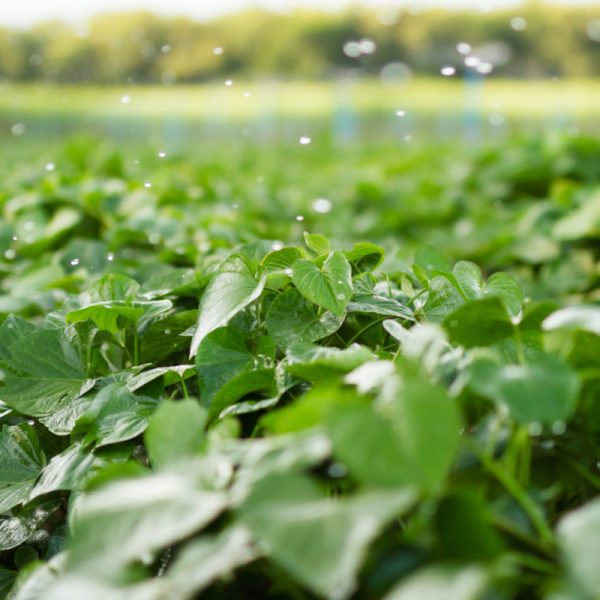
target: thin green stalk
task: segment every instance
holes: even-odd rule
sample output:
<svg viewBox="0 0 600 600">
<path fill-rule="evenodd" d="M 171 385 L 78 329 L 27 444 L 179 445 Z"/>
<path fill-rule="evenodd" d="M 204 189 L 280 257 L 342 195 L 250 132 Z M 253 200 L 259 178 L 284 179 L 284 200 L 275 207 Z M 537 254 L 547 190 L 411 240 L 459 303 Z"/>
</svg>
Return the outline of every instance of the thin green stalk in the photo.
<svg viewBox="0 0 600 600">
<path fill-rule="evenodd" d="M 180 377 L 181 384 L 183 392 L 184 397 L 185 399 L 189 399 L 189 395 L 187 385 L 186 385 L 184 377 Z"/>
<path fill-rule="evenodd" d="M 370 323 L 364 327 L 359 331 L 348 341 L 346 345 L 349 346 L 364 333 L 374 326 L 379 324 L 383 322 L 385 319 L 385 317 Z"/>
<path fill-rule="evenodd" d="M 485 468 L 511 495 L 520 505 L 527 515 L 538 534 L 544 546 L 551 547 L 554 545 L 554 538 L 553 533 L 547 522 L 543 513 L 540 508 L 531 498 L 512 474 L 504 469 L 495 461 L 486 456 L 482 453 L 472 444 L 472 449 Z"/>
<path fill-rule="evenodd" d="M 525 364 L 525 356 L 524 347 L 520 330 L 518 326 L 514 326 L 514 335 L 517 345 L 516 350 L 517 348 L 517 360 L 519 364 Z"/>
<path fill-rule="evenodd" d="M 139 337 L 137 329 L 137 327 L 134 327 L 133 338 L 133 366 L 137 366 L 139 363 Z"/>
</svg>

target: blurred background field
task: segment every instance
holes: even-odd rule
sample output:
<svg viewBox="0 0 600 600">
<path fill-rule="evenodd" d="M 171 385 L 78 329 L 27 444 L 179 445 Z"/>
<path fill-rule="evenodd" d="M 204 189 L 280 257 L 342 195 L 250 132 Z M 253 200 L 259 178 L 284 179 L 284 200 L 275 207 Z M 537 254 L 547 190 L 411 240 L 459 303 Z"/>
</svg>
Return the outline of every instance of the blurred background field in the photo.
<svg viewBox="0 0 600 600">
<path fill-rule="evenodd" d="M 5 26 L 0 31 L 0 144 L 9 143 L 8 165 L 25 150 L 58 143 L 68 135 L 86 135 L 132 147 L 150 143 L 165 149 L 258 145 L 264 149 L 299 143 L 301 137 L 311 138 L 311 144 L 331 144 L 339 149 L 371 144 L 399 148 L 449 141 L 472 144 L 502 141 L 517 134 L 599 133 L 600 125 L 600 12 L 595 4 L 551 4 L 537 1 L 506 7 L 501 2 L 472 2 L 472 9 L 448 10 L 420 2 L 348 6 L 345 10 L 325 11 L 296 4 L 294 11 L 281 4 L 278 12 L 256 9 L 200 21 L 188 15 L 170 16 L 141 12 L 97 15 L 77 22 L 65 11 L 61 21 L 28 21 L 28 26 L 15 27 L 10 9 L 3 9 Z"/>
</svg>

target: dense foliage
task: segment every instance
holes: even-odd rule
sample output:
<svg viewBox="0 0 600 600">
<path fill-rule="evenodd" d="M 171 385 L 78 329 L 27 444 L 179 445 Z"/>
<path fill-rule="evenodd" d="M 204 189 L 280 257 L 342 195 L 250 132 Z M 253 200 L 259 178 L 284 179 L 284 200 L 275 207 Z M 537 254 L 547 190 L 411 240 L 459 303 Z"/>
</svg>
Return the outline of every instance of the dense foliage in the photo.
<svg viewBox="0 0 600 600">
<path fill-rule="evenodd" d="M 439 74 L 441 66 L 455 65 L 460 72 L 464 69 L 463 56 L 455 50 L 458 43 L 469 43 L 482 61 L 491 61 L 497 74 L 510 77 L 595 76 L 600 73 L 600 23 L 596 6 L 553 6 L 532 2 L 517 9 L 488 12 L 426 10 L 354 10 L 336 14 L 311 11 L 284 13 L 253 11 L 208 22 L 196 22 L 186 18 L 163 18 L 146 13 L 107 15 L 94 18 L 87 28 L 74 28 L 58 23 L 45 23 L 27 31 L 5 29 L 0 32 L 1 76 L 12 80 L 31 81 L 117 83 L 165 83 L 202 81 L 209 78 L 254 77 L 258 75 L 313 78 L 351 69 L 363 73 L 378 74 L 385 65 L 396 65 L 383 74 L 388 78 L 406 77 L 411 69 L 420 74 Z M 343 54 L 344 44 L 371 39 L 362 54 L 356 46 Z"/>
<path fill-rule="evenodd" d="M 382 598 L 393 599 L 598 598 L 600 542 L 599 397 L 600 306 L 596 305 L 600 216 L 600 143 L 589 139 L 569 139 L 517 143 L 464 156 L 432 149 L 406 157 L 374 152 L 354 169 L 351 157 L 309 154 L 303 148 L 226 163 L 156 155 L 134 166 L 120 154 L 73 141 L 49 167 L 6 175 L 1 193 L 0 386 L 0 591 L 14 600 L 242 598 Z"/>
</svg>

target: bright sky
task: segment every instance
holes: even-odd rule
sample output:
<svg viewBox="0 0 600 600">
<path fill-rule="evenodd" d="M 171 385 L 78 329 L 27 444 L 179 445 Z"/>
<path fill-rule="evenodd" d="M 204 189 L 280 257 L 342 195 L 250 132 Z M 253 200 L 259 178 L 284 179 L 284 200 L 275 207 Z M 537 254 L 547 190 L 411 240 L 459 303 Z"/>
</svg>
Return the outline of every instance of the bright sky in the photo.
<svg viewBox="0 0 600 600">
<path fill-rule="evenodd" d="M 0 24 L 17 27 L 28 27 L 35 23 L 50 19 L 59 19 L 76 23 L 82 23 L 95 14 L 106 12 L 120 12 L 132 10 L 146 10 L 167 15 L 185 15 L 199 19 L 205 19 L 254 6 L 260 6 L 278 10 L 300 7 L 320 7 L 334 10 L 346 6 L 359 5 L 382 6 L 402 6 L 411 5 L 419 7 L 438 6 L 449 8 L 468 7 L 483 10 L 500 7 L 518 6 L 522 0 L 327 0 L 24 0 L 0 0 Z M 591 0 L 561 0 L 566 4 L 586 4 Z"/>
</svg>

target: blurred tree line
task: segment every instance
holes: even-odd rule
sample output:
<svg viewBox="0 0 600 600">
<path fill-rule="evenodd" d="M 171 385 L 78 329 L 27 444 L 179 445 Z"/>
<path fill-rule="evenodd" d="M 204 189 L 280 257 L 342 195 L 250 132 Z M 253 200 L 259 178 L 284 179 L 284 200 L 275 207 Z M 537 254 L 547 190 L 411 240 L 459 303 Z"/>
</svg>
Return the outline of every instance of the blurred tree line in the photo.
<svg viewBox="0 0 600 600">
<path fill-rule="evenodd" d="M 534 1 L 521 9 L 488 13 L 468 11 L 354 10 L 336 14 L 301 11 L 283 14 L 261 11 L 251 11 L 208 22 L 198 22 L 185 18 L 166 18 L 147 13 L 104 15 L 93 19 L 84 30 L 54 22 L 40 25 L 28 31 L 0 29 L 0 78 L 17 81 L 44 81 L 66 83 L 155 83 L 198 82 L 216 78 L 273 76 L 291 78 L 325 78 L 343 72 L 402 78 L 411 74 L 439 74 L 442 67 L 453 67 L 458 74 L 465 69 L 465 60 L 471 57 L 471 67 L 482 62 L 486 65 L 482 71 L 508 77 L 583 77 L 600 75 L 600 12 L 597 8 L 546 6 Z"/>
</svg>

